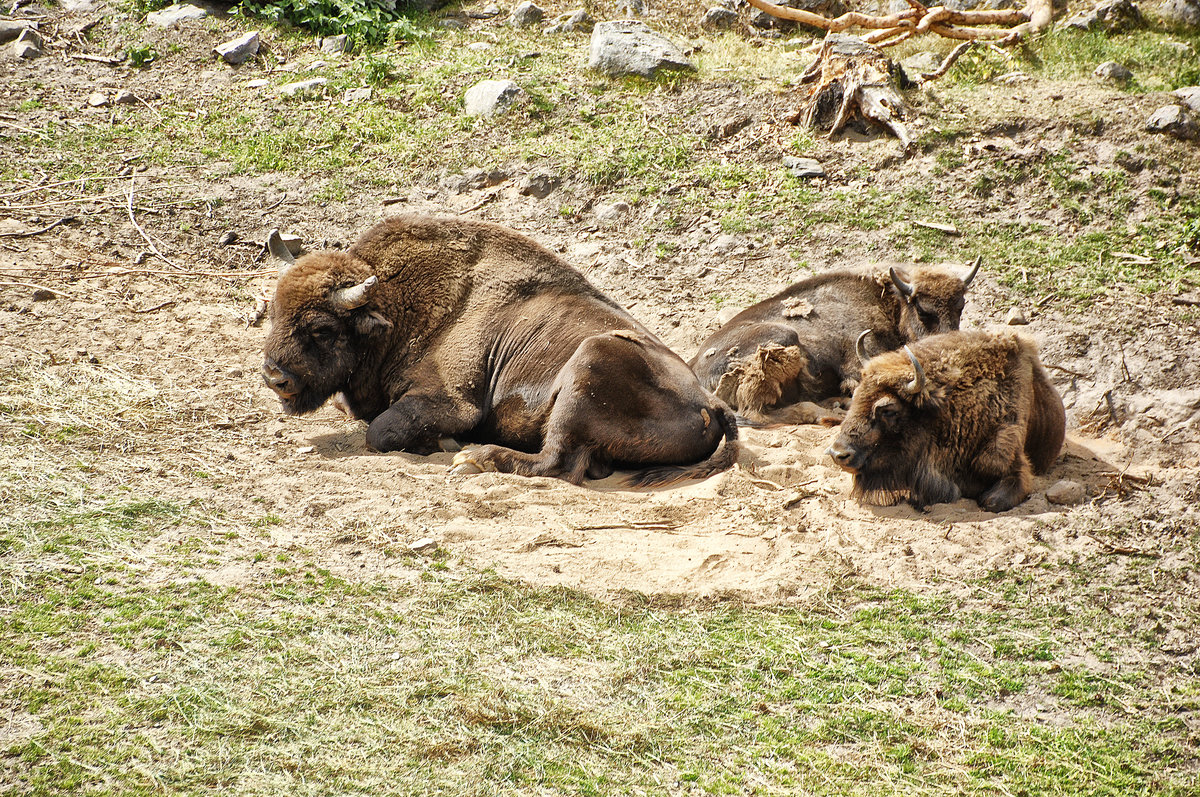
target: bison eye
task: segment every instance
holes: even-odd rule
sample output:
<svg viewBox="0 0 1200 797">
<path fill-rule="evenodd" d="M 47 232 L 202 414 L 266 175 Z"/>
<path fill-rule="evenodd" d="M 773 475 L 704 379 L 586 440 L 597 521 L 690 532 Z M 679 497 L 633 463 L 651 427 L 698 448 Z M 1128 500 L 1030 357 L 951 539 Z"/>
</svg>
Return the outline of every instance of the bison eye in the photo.
<svg viewBox="0 0 1200 797">
<path fill-rule="evenodd" d="M 895 427 L 900 418 L 900 410 L 896 405 L 885 404 L 875 408 L 875 420 L 881 426 L 889 430 Z"/>
<path fill-rule="evenodd" d="M 337 335 L 337 329 L 331 326 L 314 327 L 310 331 L 310 335 L 315 342 L 324 343 L 334 339 Z"/>
<path fill-rule="evenodd" d="M 924 308 L 918 308 L 918 315 L 921 322 L 927 329 L 933 329 L 939 326 L 940 319 L 937 313 L 928 310 Z"/>
</svg>

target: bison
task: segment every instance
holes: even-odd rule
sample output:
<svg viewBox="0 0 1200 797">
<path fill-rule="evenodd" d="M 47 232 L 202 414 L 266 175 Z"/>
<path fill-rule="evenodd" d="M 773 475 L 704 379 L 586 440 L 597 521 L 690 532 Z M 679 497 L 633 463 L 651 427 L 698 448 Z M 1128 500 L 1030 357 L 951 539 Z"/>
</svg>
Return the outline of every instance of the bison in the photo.
<svg viewBox="0 0 1200 797">
<path fill-rule="evenodd" d="M 318 251 L 293 261 L 276 232 L 268 239 L 272 253 L 283 262 L 270 312 L 271 328 L 265 343 L 263 377 L 289 414 L 308 414 L 333 397 L 354 417 L 367 421 L 366 442 L 371 449 L 426 454 L 437 450 L 442 437 L 490 444 L 458 453 L 453 464 L 458 473 L 488 468 L 525 475 L 557 476 L 574 483 L 609 475 L 615 468 L 640 469 L 631 482 L 645 487 L 709 475 L 731 466 L 737 458 L 737 419 L 726 405 L 703 389 L 683 360 L 561 259 L 530 239 L 498 225 L 449 217 L 403 216 L 386 219 L 362 235 L 347 251 Z"/>
<path fill-rule="evenodd" d="M 826 399 L 850 396 L 858 380 L 860 368 L 855 345 L 863 330 L 869 331 L 875 351 L 893 350 L 907 341 L 958 329 L 965 301 L 964 294 L 979 271 L 981 260 L 977 258 L 964 276 L 940 266 L 914 266 L 903 269 L 839 270 L 810 277 L 744 310 L 708 338 L 690 363 L 705 389 L 711 390 L 746 418 L 758 422 L 809 423 L 824 419 L 836 421 L 837 414 L 815 404 Z"/>
<path fill-rule="evenodd" d="M 1000 513 L 1024 501 L 1030 493 L 1033 473 L 1047 472 L 1063 447 L 1065 424 L 1064 404 L 1039 359 L 1034 342 L 1017 334 L 971 331 L 932 336 L 875 357 L 866 364 L 838 437 L 826 451 L 840 467 L 854 475 L 853 493 L 858 499 L 886 505 L 906 499 L 916 508 L 971 496 L 985 509 Z"/>
</svg>

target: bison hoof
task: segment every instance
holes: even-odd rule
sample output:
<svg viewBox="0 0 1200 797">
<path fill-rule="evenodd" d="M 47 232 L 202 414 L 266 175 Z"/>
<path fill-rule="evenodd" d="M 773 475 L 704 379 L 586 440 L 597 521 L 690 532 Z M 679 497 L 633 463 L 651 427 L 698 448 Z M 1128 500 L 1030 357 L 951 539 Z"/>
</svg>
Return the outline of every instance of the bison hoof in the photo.
<svg viewBox="0 0 1200 797">
<path fill-rule="evenodd" d="M 471 475 L 483 473 L 483 469 L 468 451 L 460 451 L 454 456 L 449 473 L 456 475 Z"/>
</svg>

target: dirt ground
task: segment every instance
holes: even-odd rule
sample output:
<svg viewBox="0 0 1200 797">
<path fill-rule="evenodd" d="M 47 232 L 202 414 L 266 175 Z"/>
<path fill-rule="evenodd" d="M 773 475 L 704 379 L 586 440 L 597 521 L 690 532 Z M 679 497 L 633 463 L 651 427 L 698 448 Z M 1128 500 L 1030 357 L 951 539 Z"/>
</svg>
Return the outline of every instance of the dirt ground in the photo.
<svg viewBox="0 0 1200 797">
<path fill-rule="evenodd" d="M 457 192 L 435 173 L 402 197 L 365 184 L 344 202 L 310 202 L 323 177 L 307 174 L 210 179 L 203 171 L 133 171 L 136 230 L 126 209 L 136 153 L 113 152 L 111 176 L 62 206 L 43 204 L 60 196 L 25 191 L 37 180 L 0 188 L 0 369 L 20 377 L 24 403 L 46 402 L 46 421 L 69 426 L 72 413 L 102 413 L 80 423 L 93 431 L 59 442 L 40 437 L 23 446 L 31 472 L 45 456 L 77 460 L 88 490 L 143 495 L 202 508 L 221 526 L 266 529 L 242 537 L 245 556 L 216 558 L 200 576 L 231 585 L 264 576 L 273 564 L 254 552 L 306 548 L 337 573 L 364 579 L 403 569 L 393 554 L 426 537 L 471 565 L 537 584 L 563 585 L 602 595 L 625 590 L 655 595 L 734 595 L 766 602 L 805 596 L 850 573 L 878 586 L 929 587 L 1104 549 L 1113 530 L 1125 532 L 1121 544 L 1150 549 L 1200 501 L 1200 335 L 1194 310 L 1118 288 L 1086 311 L 1013 298 L 985 268 L 969 296 L 964 328 L 1000 325 L 1009 307 L 1021 306 L 1068 407 L 1069 440 L 1061 460 L 1025 504 L 996 516 L 966 500 L 929 509 L 862 507 L 849 498 L 849 479 L 822 454 L 837 430 L 809 427 L 746 431 L 739 467 L 704 481 L 645 493 L 622 489 L 615 478 L 578 487 L 558 481 L 495 474 L 448 476 L 449 453 L 427 457 L 371 453 L 364 446 L 364 426 L 327 407 L 305 418 L 285 417 L 258 374 L 265 328 L 253 323 L 257 296 L 272 289 L 270 266 L 253 244 L 218 245 L 226 231 L 257 243 L 276 225 L 302 236 L 308 247 L 349 240 L 382 216 L 401 210 L 459 213 L 508 224 L 559 252 L 687 358 L 720 321 L 712 296 L 767 296 L 795 276 L 794 262 L 769 233 L 738 234 L 728 247 L 715 215 L 696 215 L 669 236 L 679 248 L 667 259 L 654 258 L 656 202 L 642 199 L 615 222 L 559 214 L 563 204 L 596 208 L 625 198 L 570 181 L 544 201 L 519 194 L 516 183 L 528 164 L 503 164 L 509 178 L 495 188 Z M 1162 98 L 1037 82 L 981 89 L 996 122 L 965 145 L 1024 158 L 1066 146 L 1089 168 L 1110 168 L 1118 151 L 1140 141 L 1153 155 L 1133 179 L 1151 187 L 1160 168 L 1196 153 L 1141 131 L 1141 123 Z M 194 97 L 235 88 L 256 74 L 219 68 L 206 59 L 216 37 L 200 30 L 179 38 L 192 60 L 138 72 L 52 55 L 28 63 L 0 62 L 0 81 L 17 89 L 0 102 L 2 157 L 22 157 L 12 126 L 37 127 L 48 110 L 20 106 L 31 98 L 76 108 L 76 118 L 92 122 L 112 109 L 86 107 L 91 91 L 127 88 L 142 96 Z M 818 153 L 830 175 L 822 190 L 866 185 L 857 165 L 891 164 L 870 181 L 873 188 L 896 192 L 931 180 L 934 152 L 898 162 L 893 142 L 821 142 Z M 904 261 L 911 253 L 889 250 L 889 228 L 852 234 L 820 227 L 799 244 L 805 260 L 817 270 L 872 261 Z M 697 82 L 652 103 L 707 103 L 712 123 L 739 113 L 768 125 L 784 103 L 776 94 Z M 1065 212 L 1017 189 L 999 208 L 947 188 L 957 212 L 1059 224 Z M 733 136 L 702 156 L 770 159 L 779 153 Z M 1044 490 L 1063 478 L 1084 484 L 1088 496 L 1076 506 L 1050 504 Z M 111 396 L 109 403 L 50 409 L 64 391 Z M 147 556 L 181 542 L 182 532 L 167 528 L 142 551 Z M 86 8 L 46 13 L 61 27 L 103 12 Z M 221 200 L 200 208 L 158 200 L 187 194 Z M 1103 131 L 1068 121 L 1085 113 L 1104 113 Z M 69 213 L 78 219 L 38 235 L 11 236 L 48 225 Z M 172 264 L 154 257 L 143 231 Z M 3 415 L 5 435 L 20 431 Z M 971 180 L 969 164 L 954 180 Z"/>
</svg>

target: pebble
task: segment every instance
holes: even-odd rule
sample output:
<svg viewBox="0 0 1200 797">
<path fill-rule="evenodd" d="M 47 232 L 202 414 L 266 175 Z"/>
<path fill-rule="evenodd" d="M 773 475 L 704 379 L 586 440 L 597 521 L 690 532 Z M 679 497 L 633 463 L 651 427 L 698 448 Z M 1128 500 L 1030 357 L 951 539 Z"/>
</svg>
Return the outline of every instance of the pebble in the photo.
<svg viewBox="0 0 1200 797">
<path fill-rule="evenodd" d="M 1045 495 L 1048 502 L 1060 505 L 1075 505 L 1081 502 L 1086 496 L 1086 488 L 1080 483 L 1069 480 L 1060 480 L 1046 490 Z"/>
<path fill-rule="evenodd" d="M 285 84 L 279 87 L 279 93 L 284 96 L 292 96 L 311 91 L 319 90 L 325 86 L 328 82 L 326 78 L 318 77 L 296 82 Z"/>
<path fill-rule="evenodd" d="M 1011 307 L 1008 312 L 1005 319 L 1005 324 L 1010 326 L 1027 325 L 1029 322 L 1025 314 L 1021 308 L 1015 307 Z"/>
</svg>

